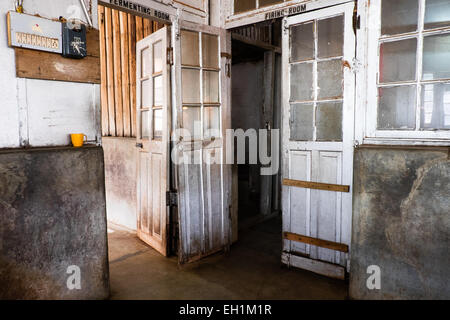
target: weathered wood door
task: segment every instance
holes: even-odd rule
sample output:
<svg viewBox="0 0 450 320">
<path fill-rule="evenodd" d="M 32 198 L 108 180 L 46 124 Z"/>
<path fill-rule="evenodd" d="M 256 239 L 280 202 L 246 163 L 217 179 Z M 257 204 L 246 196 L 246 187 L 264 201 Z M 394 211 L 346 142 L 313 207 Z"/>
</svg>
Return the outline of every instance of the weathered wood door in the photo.
<svg viewBox="0 0 450 320">
<path fill-rule="evenodd" d="M 346 252 L 351 241 L 352 187 L 354 124 L 355 78 L 352 66 L 355 55 L 355 37 L 352 23 L 354 4 L 349 3 L 287 18 L 284 20 L 283 43 L 283 149 L 282 155 L 284 184 L 282 198 L 283 210 L 283 233 L 284 237 L 282 259 L 283 263 L 336 278 L 344 278 L 348 256 Z M 331 190 L 345 190 L 348 186 L 350 192 L 330 191 Z"/>
<path fill-rule="evenodd" d="M 137 110 L 138 186 L 137 223 L 138 237 L 165 256 L 167 255 L 167 243 L 169 216 L 169 211 L 166 201 L 166 193 L 169 189 L 169 170 L 170 112 L 170 67 L 167 63 L 167 54 L 169 45 L 168 28 L 163 28 L 137 43 Z"/>
<path fill-rule="evenodd" d="M 230 61 L 231 39 L 225 30 L 203 25 L 181 22 L 175 28 L 173 37 L 174 45 L 174 94 L 175 108 L 174 113 L 175 129 L 174 140 L 175 148 L 173 153 L 176 158 L 176 170 L 178 197 L 179 237 L 179 263 L 191 262 L 229 247 L 231 228 L 230 217 L 231 165 L 225 164 L 225 130 L 230 127 Z"/>
</svg>

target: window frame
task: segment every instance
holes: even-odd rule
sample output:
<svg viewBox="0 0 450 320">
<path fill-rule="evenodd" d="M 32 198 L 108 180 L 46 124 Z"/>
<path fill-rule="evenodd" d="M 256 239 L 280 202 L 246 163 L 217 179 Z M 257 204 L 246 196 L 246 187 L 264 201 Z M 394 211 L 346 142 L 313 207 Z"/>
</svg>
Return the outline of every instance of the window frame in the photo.
<svg viewBox="0 0 450 320">
<path fill-rule="evenodd" d="M 367 10 L 367 85 L 367 98 L 365 112 L 365 133 L 363 143 L 386 144 L 417 144 L 448 145 L 450 142 L 450 130 L 421 129 L 421 86 L 425 83 L 450 83 L 450 79 L 444 79 L 428 81 L 422 81 L 423 45 L 424 37 L 429 35 L 450 34 L 450 26 L 427 30 L 424 30 L 425 10 L 426 0 L 419 0 L 418 21 L 418 27 L 417 31 L 395 35 L 381 36 L 381 1 L 372 2 Z M 381 43 L 385 42 L 417 38 L 416 71 L 416 80 L 401 82 L 402 85 L 413 84 L 416 86 L 416 105 L 415 109 L 416 123 L 414 130 L 396 129 L 378 129 L 378 90 L 380 86 L 379 82 L 380 48 Z M 381 84 L 381 87 L 390 87 L 392 84 Z"/>
<path fill-rule="evenodd" d="M 189 141 L 193 142 L 202 141 L 207 141 L 219 139 L 223 139 L 223 125 L 222 121 L 223 101 L 222 95 L 223 71 L 221 59 L 221 43 L 223 40 L 221 34 L 216 34 L 201 30 L 194 30 L 182 27 L 180 30 L 180 55 L 183 55 L 183 48 L 181 44 L 182 32 L 195 33 L 198 35 L 198 40 L 199 50 L 197 58 L 198 58 L 198 65 L 191 65 L 183 64 L 180 58 L 180 72 L 181 78 L 180 82 L 181 88 L 180 96 L 181 100 L 181 110 L 180 129 L 186 129 L 183 115 L 186 108 L 197 108 L 200 110 L 201 136 L 199 137 L 194 136 L 192 131 Z M 183 70 L 194 70 L 199 72 L 199 102 L 184 102 L 183 91 L 183 79 L 182 74 Z M 217 67 L 212 67 L 204 66 L 203 55 L 203 46 L 204 42 L 203 35 L 211 36 L 217 38 Z M 218 102 L 205 101 L 204 92 L 204 73 L 213 72 L 218 74 Z M 215 107 L 219 112 L 219 128 L 217 128 L 220 136 L 210 136 L 205 134 L 205 109 Z"/>
</svg>

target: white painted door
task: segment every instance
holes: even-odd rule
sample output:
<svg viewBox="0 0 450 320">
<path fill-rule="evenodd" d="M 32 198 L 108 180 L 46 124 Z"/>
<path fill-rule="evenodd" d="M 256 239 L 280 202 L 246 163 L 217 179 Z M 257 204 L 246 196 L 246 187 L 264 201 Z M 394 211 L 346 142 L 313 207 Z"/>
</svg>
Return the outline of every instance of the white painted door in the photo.
<svg viewBox="0 0 450 320">
<path fill-rule="evenodd" d="M 186 22 L 182 22 L 174 31 L 174 76 L 175 129 L 182 129 L 182 132 L 175 130 L 174 141 L 176 148 L 174 153 L 177 157 L 176 174 L 177 180 L 179 224 L 179 257 L 180 263 L 190 262 L 227 248 L 230 244 L 230 226 L 231 165 L 225 165 L 225 130 L 230 127 L 230 77 L 229 70 L 231 41 L 225 30 Z"/>
<path fill-rule="evenodd" d="M 283 179 L 289 179 L 291 184 L 284 182 L 282 199 L 283 211 L 283 247 L 282 260 L 284 264 L 305 269 L 336 278 L 344 278 L 348 255 L 345 250 L 339 251 L 330 249 L 330 241 L 334 246 L 349 247 L 351 240 L 352 187 L 354 124 L 355 76 L 351 67 L 355 56 L 355 37 L 353 29 L 353 2 L 287 18 L 284 22 L 283 39 L 283 148 L 282 156 L 283 166 Z M 326 191 L 336 187 L 350 186 L 350 192 Z"/>
<path fill-rule="evenodd" d="M 138 158 L 138 187 L 137 191 L 138 199 L 137 211 L 138 227 L 138 237 L 165 256 L 168 254 L 167 238 L 168 234 L 169 212 L 166 201 L 166 193 L 169 189 L 169 173 L 170 105 L 170 69 L 167 63 L 167 54 L 169 43 L 168 28 L 163 28 L 137 43 L 137 124 L 138 132 L 137 136 Z"/>
</svg>

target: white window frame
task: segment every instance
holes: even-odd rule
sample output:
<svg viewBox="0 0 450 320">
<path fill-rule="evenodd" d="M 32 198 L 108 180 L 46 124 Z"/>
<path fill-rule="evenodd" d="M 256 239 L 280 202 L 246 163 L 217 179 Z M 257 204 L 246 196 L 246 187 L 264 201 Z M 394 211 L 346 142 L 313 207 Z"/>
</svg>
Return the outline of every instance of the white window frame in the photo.
<svg viewBox="0 0 450 320">
<path fill-rule="evenodd" d="M 415 144 L 438 145 L 450 145 L 450 130 L 428 130 L 420 129 L 420 112 L 421 96 L 420 83 L 428 83 L 428 81 L 421 81 L 422 73 L 423 41 L 424 35 L 446 34 L 450 32 L 450 27 L 435 29 L 428 31 L 424 31 L 425 5 L 425 0 L 419 0 L 418 31 L 394 36 L 381 36 L 381 1 L 372 1 L 370 5 L 366 7 L 367 11 L 367 51 L 367 96 L 365 112 L 365 131 L 363 143 L 376 144 Z M 380 43 L 394 39 L 399 39 L 417 38 L 418 42 L 416 66 L 417 70 L 416 80 L 410 83 L 419 83 L 417 90 L 416 105 L 416 130 L 378 130 L 377 125 L 378 119 L 377 115 L 378 109 L 378 82 L 380 53 Z M 441 83 L 445 82 L 450 83 L 450 78 L 445 80 L 431 81 L 429 83 Z M 360 97 L 360 104 L 364 103 L 364 99 Z M 360 50 L 359 55 L 361 56 L 365 52 Z"/>
</svg>

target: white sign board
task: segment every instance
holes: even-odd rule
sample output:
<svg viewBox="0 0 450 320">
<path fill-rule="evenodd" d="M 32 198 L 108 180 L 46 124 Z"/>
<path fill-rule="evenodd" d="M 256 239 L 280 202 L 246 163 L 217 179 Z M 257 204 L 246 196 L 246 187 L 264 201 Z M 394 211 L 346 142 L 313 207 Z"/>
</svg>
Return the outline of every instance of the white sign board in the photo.
<svg viewBox="0 0 450 320">
<path fill-rule="evenodd" d="M 62 54 L 62 27 L 60 22 L 25 14 L 21 14 L 11 10 L 7 15 L 8 31 L 8 44 L 12 47 L 19 47 Z"/>
</svg>

